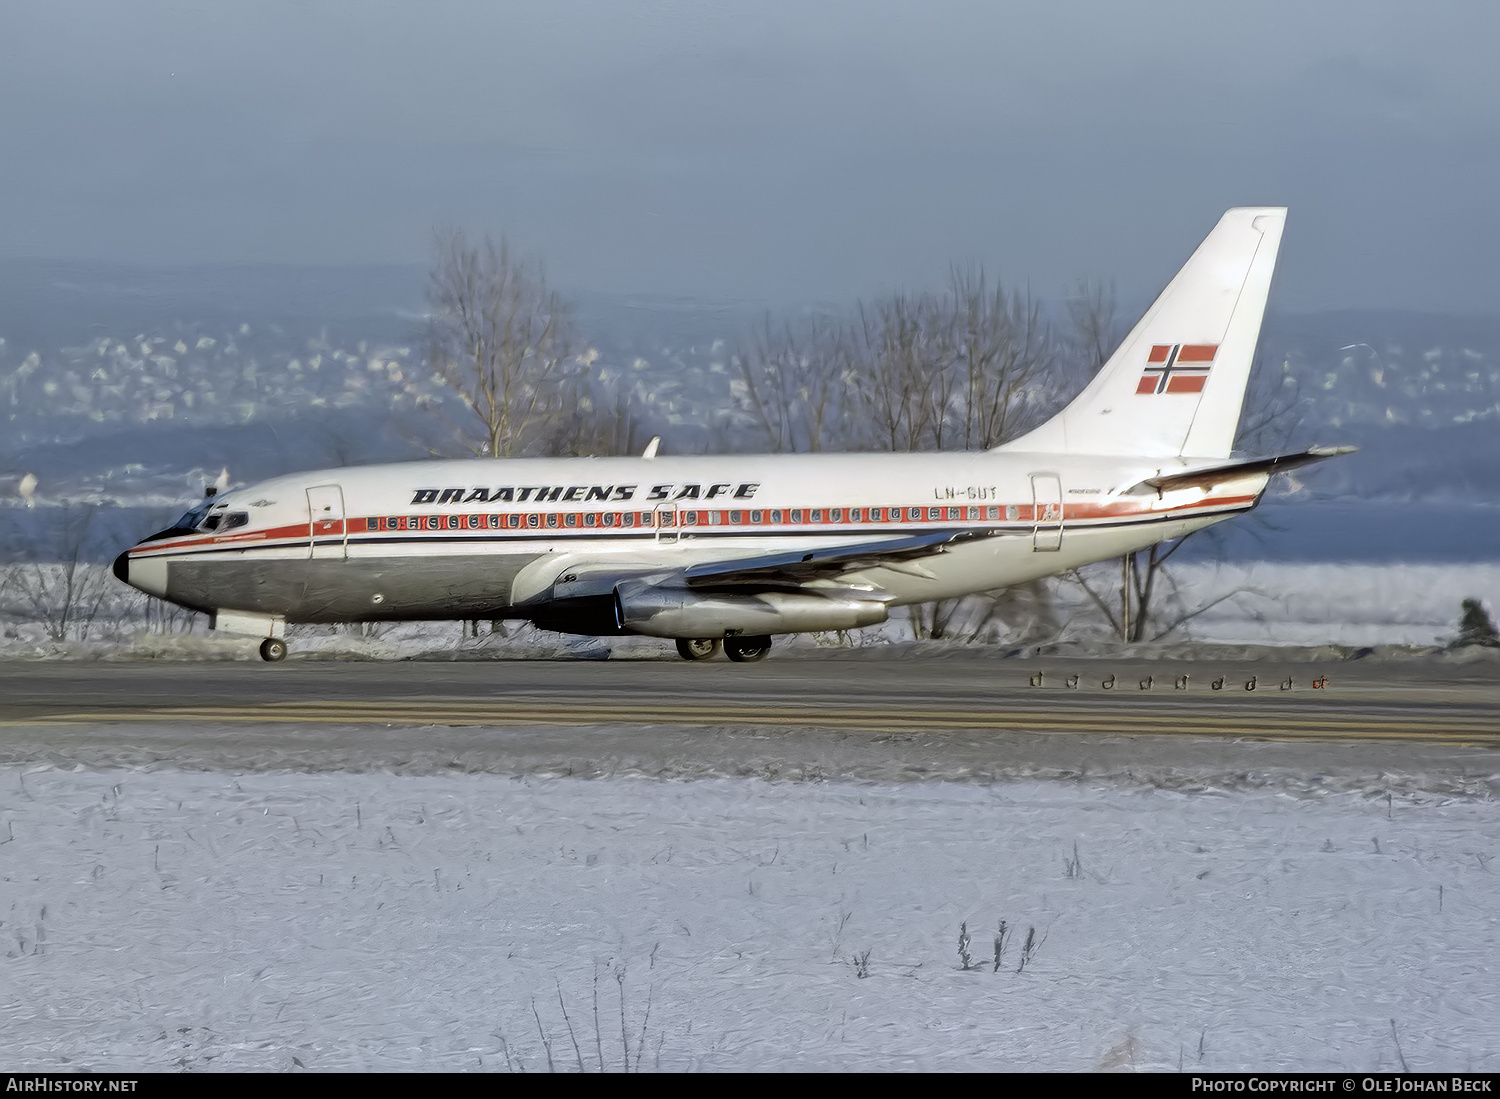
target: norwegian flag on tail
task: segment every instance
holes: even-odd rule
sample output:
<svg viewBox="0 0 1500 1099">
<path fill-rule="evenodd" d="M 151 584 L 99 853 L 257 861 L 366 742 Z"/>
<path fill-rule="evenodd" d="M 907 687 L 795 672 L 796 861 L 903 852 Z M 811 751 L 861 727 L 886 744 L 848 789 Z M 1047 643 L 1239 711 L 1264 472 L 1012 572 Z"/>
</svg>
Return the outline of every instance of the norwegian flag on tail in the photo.
<svg viewBox="0 0 1500 1099">
<path fill-rule="evenodd" d="M 1219 345 L 1153 345 L 1136 390 L 1136 394 L 1189 393 L 1201 393 L 1203 389 Z"/>
</svg>

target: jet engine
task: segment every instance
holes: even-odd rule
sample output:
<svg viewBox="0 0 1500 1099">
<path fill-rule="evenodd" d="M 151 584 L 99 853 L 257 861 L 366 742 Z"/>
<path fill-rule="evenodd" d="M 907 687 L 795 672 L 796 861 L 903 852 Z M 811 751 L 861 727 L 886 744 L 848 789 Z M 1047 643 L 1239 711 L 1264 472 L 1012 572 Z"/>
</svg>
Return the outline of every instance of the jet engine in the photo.
<svg viewBox="0 0 1500 1099">
<path fill-rule="evenodd" d="M 885 603 L 835 594 L 828 597 L 809 593 L 760 592 L 753 594 L 695 591 L 687 587 L 627 583 L 616 586 L 614 594 L 616 622 L 621 631 L 665 638 L 711 638 L 850 629 L 884 622 L 889 615 Z"/>
</svg>

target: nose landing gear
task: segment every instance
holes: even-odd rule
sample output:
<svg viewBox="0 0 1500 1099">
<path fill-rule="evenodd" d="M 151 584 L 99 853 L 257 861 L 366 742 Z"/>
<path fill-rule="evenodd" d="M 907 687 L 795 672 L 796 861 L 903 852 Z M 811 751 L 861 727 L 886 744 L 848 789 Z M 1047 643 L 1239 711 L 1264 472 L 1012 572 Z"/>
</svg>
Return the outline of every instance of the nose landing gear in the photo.
<svg viewBox="0 0 1500 1099">
<path fill-rule="evenodd" d="M 259 652 L 262 659 L 268 662 L 278 662 L 284 659 L 287 654 L 287 644 L 280 638 L 267 638 L 259 645 Z"/>
</svg>

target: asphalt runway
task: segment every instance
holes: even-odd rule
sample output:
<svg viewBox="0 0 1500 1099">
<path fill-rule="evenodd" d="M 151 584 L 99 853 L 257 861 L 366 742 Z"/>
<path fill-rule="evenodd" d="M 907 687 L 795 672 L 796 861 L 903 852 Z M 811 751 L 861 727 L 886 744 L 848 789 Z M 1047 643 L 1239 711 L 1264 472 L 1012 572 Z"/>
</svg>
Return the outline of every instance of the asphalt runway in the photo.
<svg viewBox="0 0 1500 1099">
<path fill-rule="evenodd" d="M 269 769 L 495 770 L 522 773 L 993 778 L 1021 774 L 1076 775 L 1131 770 L 1148 760 L 1190 781 L 1263 765 L 1296 773 L 1442 773 L 1464 790 L 1500 771 L 1500 685 L 1490 665 L 1438 661 L 1135 661 L 1100 659 L 1001 659 L 989 653 L 900 658 L 858 651 L 829 657 L 782 652 L 760 665 L 664 660 L 357 661 L 303 659 L 272 666 L 256 662 L 16 662 L 0 665 L 0 764 Z"/>
</svg>

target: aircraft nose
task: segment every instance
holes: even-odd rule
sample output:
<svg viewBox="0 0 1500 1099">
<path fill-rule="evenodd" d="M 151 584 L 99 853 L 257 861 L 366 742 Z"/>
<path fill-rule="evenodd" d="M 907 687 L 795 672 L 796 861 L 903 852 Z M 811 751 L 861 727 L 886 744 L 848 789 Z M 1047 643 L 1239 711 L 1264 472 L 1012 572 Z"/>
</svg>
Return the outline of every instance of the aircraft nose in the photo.
<svg viewBox="0 0 1500 1099">
<path fill-rule="evenodd" d="M 113 563 L 112 571 L 119 580 L 147 594 L 167 599 L 167 582 L 168 578 L 167 563 L 163 559 L 150 557 L 131 559 L 128 551 L 118 556 Z"/>
</svg>

